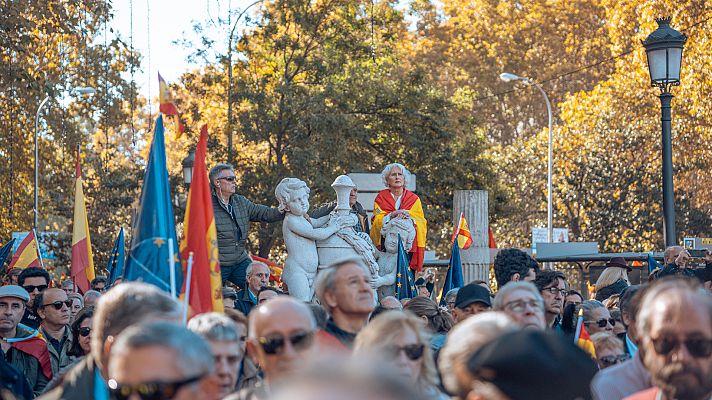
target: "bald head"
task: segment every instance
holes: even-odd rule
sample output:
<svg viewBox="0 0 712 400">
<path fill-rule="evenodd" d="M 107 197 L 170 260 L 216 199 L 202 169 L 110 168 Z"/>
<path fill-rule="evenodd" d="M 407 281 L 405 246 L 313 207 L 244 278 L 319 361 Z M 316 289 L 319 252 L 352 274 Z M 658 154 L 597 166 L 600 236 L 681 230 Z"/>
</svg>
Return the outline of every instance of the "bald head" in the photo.
<svg viewBox="0 0 712 400">
<path fill-rule="evenodd" d="M 401 303 L 398 299 L 393 296 L 388 296 L 381 299 L 380 304 L 382 308 L 387 309 L 393 309 L 402 310 L 403 307 Z"/>
<path fill-rule="evenodd" d="M 282 321 L 286 318 L 302 323 L 306 327 L 312 329 L 316 329 L 316 323 L 313 314 L 306 304 L 292 297 L 282 296 L 284 297 L 278 297 L 264 303 L 250 313 L 249 318 L 249 338 L 257 338 L 264 335 L 274 325 L 280 325 Z"/>
</svg>

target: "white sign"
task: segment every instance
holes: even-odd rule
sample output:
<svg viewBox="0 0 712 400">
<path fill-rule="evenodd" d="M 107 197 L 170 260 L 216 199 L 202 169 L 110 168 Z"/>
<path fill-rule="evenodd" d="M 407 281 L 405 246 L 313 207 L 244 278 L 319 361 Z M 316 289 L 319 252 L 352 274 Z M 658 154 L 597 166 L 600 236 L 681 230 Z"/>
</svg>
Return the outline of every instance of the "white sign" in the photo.
<svg viewBox="0 0 712 400">
<path fill-rule="evenodd" d="M 548 243 L 548 228 L 532 228 L 532 248 L 535 249 L 536 247 L 536 243 Z M 553 228 L 553 232 L 552 243 L 564 243 L 569 242 L 569 232 L 568 228 Z"/>
</svg>

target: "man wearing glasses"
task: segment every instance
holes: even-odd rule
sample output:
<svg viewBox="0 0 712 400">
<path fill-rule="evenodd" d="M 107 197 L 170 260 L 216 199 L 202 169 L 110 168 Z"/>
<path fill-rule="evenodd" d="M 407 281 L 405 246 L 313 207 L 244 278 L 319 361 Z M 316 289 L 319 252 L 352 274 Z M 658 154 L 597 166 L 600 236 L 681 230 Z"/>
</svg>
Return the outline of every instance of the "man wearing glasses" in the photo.
<svg viewBox="0 0 712 400">
<path fill-rule="evenodd" d="M 304 367 L 305 362 L 313 355 L 315 347 L 313 343 L 317 328 L 315 319 L 310 309 L 303 303 L 292 297 L 284 296 L 279 296 L 259 306 L 250 314 L 247 350 L 251 356 L 262 369 L 264 376 L 264 381 L 259 383 L 254 388 L 246 389 L 226 398 L 230 400 L 241 400 L 245 399 L 258 400 L 269 398 L 270 388 L 282 382 L 286 377 Z"/>
<path fill-rule="evenodd" d="M 26 290 L 29 294 L 30 298 L 27 304 L 24 315 L 21 322 L 24 325 L 33 329 L 38 329 L 41 323 L 41 319 L 34 311 L 35 300 L 37 296 L 49 287 L 50 278 L 49 274 L 45 269 L 37 267 L 30 267 L 23 270 L 18 278 L 18 284 Z"/>
<path fill-rule="evenodd" d="M 60 370 L 70 364 L 74 360 L 67 353 L 72 346 L 73 339 L 71 331 L 68 326 L 70 322 L 72 300 L 69 299 L 65 291 L 61 289 L 51 288 L 38 295 L 36 299 L 37 305 L 37 311 L 42 320 L 42 324 L 40 328 L 40 333 L 47 340 L 53 374 L 57 374 Z"/>
<path fill-rule="evenodd" d="M 563 310 L 563 303 L 567 294 L 566 285 L 566 278 L 564 274 L 559 271 L 549 270 L 543 270 L 538 273 L 534 282 L 544 301 L 546 328 L 560 330 L 561 328 L 560 316 Z"/>
<path fill-rule="evenodd" d="M 671 400 L 675 399 L 696 400 L 709 400 L 712 396 L 712 297 L 701 289 L 699 283 L 676 279 L 661 281 L 646 292 L 643 298 L 637 320 L 637 331 L 640 335 L 640 345 L 638 350 L 642 357 L 644 366 L 651 372 L 653 388 L 639 392 L 627 398 L 631 400 Z"/>
<path fill-rule="evenodd" d="M 236 188 L 235 173 L 232 165 L 219 163 L 210 170 L 209 177 L 213 193 L 212 197 L 217 236 L 220 267 L 223 282 L 230 281 L 245 290 L 246 270 L 251 261 L 246 249 L 246 244 L 250 222 L 260 222 L 271 223 L 278 222 L 284 219 L 284 214 L 277 209 L 254 203 L 242 196 L 235 193 Z"/>
</svg>

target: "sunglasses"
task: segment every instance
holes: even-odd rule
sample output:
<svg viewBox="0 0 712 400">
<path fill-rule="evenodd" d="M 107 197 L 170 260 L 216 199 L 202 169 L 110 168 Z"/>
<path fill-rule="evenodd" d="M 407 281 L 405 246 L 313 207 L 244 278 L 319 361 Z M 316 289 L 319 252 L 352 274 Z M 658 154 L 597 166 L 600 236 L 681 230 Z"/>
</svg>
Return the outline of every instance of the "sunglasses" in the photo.
<svg viewBox="0 0 712 400">
<path fill-rule="evenodd" d="M 298 351 L 304 350 L 312 344 L 314 337 L 314 332 L 301 331 L 293 334 L 287 337 L 281 336 L 276 336 L 268 338 L 263 337 L 257 339 L 257 340 L 266 354 L 272 355 L 277 354 L 282 352 L 287 341 L 289 341 L 294 349 Z"/>
<path fill-rule="evenodd" d="M 230 176 L 226 177 L 222 177 L 217 179 L 220 180 L 224 180 L 229 182 L 233 182 L 237 179 L 236 178 L 235 176 Z"/>
<path fill-rule="evenodd" d="M 22 287 L 29 293 L 31 293 L 35 291 L 36 289 L 38 292 L 42 292 L 48 288 L 48 285 L 37 285 L 39 286 L 31 285 L 27 285 Z"/>
<path fill-rule="evenodd" d="M 69 309 L 71 309 L 73 301 L 73 300 L 69 299 L 71 300 L 61 301 L 56 301 L 52 303 L 44 304 L 40 307 L 44 308 L 49 306 L 53 306 L 56 310 L 61 310 L 65 304 Z"/>
<path fill-rule="evenodd" d="M 127 400 L 135 394 L 142 400 L 157 400 L 172 399 L 182 387 L 198 381 L 205 375 L 198 376 L 175 382 L 151 382 L 132 385 L 125 385 L 119 384 L 115 379 L 110 379 L 108 382 L 109 389 L 112 399 L 121 400 Z"/>
<path fill-rule="evenodd" d="M 599 358 L 599 362 L 605 367 L 606 367 L 620 363 L 630 359 L 630 355 L 626 354 L 619 354 L 617 355 L 610 355 L 602 357 Z"/>
<path fill-rule="evenodd" d="M 588 321 L 584 323 L 589 324 L 591 324 L 596 323 L 598 327 L 603 328 L 605 328 L 609 322 L 611 326 L 615 326 L 616 324 L 616 320 L 612 318 L 606 319 L 605 318 L 597 321 Z"/>
<path fill-rule="evenodd" d="M 664 338 L 651 339 L 655 351 L 660 355 L 666 356 L 682 344 L 684 344 L 691 355 L 697 358 L 702 358 L 709 357 L 712 353 L 712 339 L 704 338 L 691 338 L 681 341 L 674 339 L 662 337 Z"/>
<path fill-rule="evenodd" d="M 91 332 L 91 328 L 87 327 L 83 327 L 78 330 L 80 336 L 85 337 L 89 336 Z"/>
<path fill-rule="evenodd" d="M 423 356 L 424 350 L 424 344 L 411 344 L 400 347 L 394 346 L 386 348 L 386 352 L 392 357 L 395 358 L 401 353 L 399 352 L 404 352 L 406 356 L 409 360 L 414 361 L 419 360 Z"/>
<path fill-rule="evenodd" d="M 566 297 L 568 293 L 569 292 L 565 289 L 559 289 L 555 287 L 549 287 L 541 290 L 542 292 L 546 291 L 554 295 L 556 295 L 558 292 L 562 297 Z"/>
</svg>

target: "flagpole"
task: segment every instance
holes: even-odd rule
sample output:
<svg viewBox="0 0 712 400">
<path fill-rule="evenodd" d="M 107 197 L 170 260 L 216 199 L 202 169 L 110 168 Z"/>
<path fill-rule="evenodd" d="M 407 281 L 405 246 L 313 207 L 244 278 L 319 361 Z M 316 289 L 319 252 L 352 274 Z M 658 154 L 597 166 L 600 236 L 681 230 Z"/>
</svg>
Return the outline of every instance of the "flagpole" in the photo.
<svg viewBox="0 0 712 400">
<path fill-rule="evenodd" d="M 176 286 L 175 265 L 175 258 L 174 260 L 175 255 L 173 245 L 173 239 L 169 237 L 167 241 L 169 249 L 169 267 L 170 285 L 171 295 L 174 299 L 176 296 Z"/>
<path fill-rule="evenodd" d="M 44 267 L 43 261 L 42 259 L 40 247 L 38 238 L 35 227 L 32 229 L 35 240 L 37 251 L 38 258 L 40 262 L 40 265 L 43 269 Z"/>
<path fill-rule="evenodd" d="M 187 263 L 187 272 L 185 296 L 184 302 L 185 301 L 183 313 L 183 321 L 184 325 L 187 325 L 188 314 L 191 283 L 192 274 L 193 266 L 193 252 L 190 252 Z"/>
</svg>

